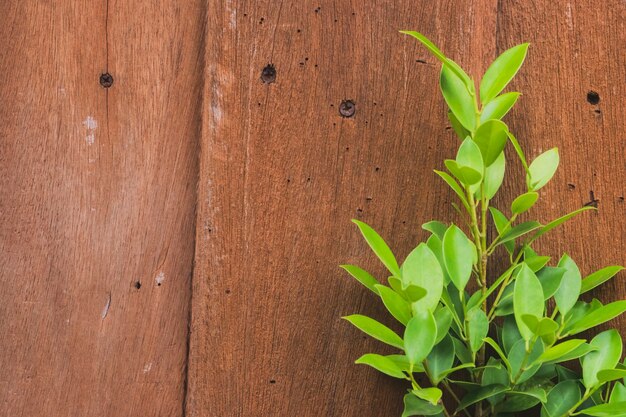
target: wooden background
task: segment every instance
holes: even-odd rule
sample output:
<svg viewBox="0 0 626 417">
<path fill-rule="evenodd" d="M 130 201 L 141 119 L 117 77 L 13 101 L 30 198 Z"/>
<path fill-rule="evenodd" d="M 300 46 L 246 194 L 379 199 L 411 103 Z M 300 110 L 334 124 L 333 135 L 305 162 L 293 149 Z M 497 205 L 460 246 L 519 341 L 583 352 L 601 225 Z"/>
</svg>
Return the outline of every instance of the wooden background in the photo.
<svg viewBox="0 0 626 417">
<path fill-rule="evenodd" d="M 626 4 L 621 1 L 404 0 L 388 1 L 78 0 L 7 0 L 0 2 L 0 239 L 0 416 L 42 416 L 399 416 L 404 386 L 352 362 L 358 355 L 380 348 L 338 318 L 355 311 L 384 318 L 380 304 L 336 267 L 342 263 L 355 263 L 383 273 L 349 219 L 359 218 L 371 223 L 402 257 L 425 236 L 419 227 L 425 220 L 453 218 L 452 195 L 432 173 L 458 144 L 446 125 L 445 107 L 437 88 L 438 64 L 415 41 L 396 33 L 400 29 L 421 30 L 476 76 L 502 51 L 520 42 L 532 42 L 527 63 L 511 87 L 524 93 L 508 120 L 530 157 L 558 145 L 563 163 L 535 211 L 545 221 L 590 202 L 599 206 L 597 213 L 587 213 L 543 240 L 541 250 L 552 256 L 566 250 L 587 273 L 609 264 L 626 264 L 626 137 Z M 607 301 L 625 297 L 624 274 L 594 294 Z M 522 188 L 521 180 L 508 181 L 496 203 L 504 208 Z M 338 109 L 344 99 L 355 102 L 354 116 L 342 118 Z M 100 84 L 100 75 L 109 72 L 115 81 L 109 89 Z M 599 104 L 588 103 L 589 91 L 599 93 Z"/>
</svg>

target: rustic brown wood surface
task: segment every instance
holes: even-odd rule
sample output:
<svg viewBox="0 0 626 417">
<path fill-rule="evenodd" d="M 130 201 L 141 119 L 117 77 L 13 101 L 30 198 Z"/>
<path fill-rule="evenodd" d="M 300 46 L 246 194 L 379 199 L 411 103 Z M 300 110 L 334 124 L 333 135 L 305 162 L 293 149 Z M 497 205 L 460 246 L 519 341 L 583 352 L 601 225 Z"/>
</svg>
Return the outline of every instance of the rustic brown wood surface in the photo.
<svg viewBox="0 0 626 417">
<path fill-rule="evenodd" d="M 198 138 L 200 117 L 202 13 L 199 1 L 102 2 L 82 1 L 2 1 L 0 7 L 0 37 L 5 41 L 0 53 L 0 328 L 0 416 L 179 416 L 183 414 L 191 275 L 194 246 Z M 114 77 L 112 86 L 106 89 L 99 84 L 100 74 L 108 71 Z"/>
<path fill-rule="evenodd" d="M 404 385 L 351 362 L 361 354 L 382 348 L 339 319 L 356 311 L 385 320 L 380 304 L 336 266 L 345 262 L 362 265 L 384 279 L 384 273 L 349 220 L 358 217 L 378 229 L 402 259 L 425 235 L 419 228 L 425 220 L 453 218 L 452 195 L 432 173 L 457 147 L 455 136 L 446 126 L 445 106 L 437 88 L 438 64 L 417 42 L 396 32 L 400 29 L 420 29 L 473 74 L 481 74 L 500 51 L 520 42 L 532 42 L 527 63 L 511 87 L 525 93 L 507 119 L 530 157 L 558 145 L 563 165 L 535 210 L 544 222 L 588 203 L 598 205 L 597 213 L 585 213 L 541 242 L 540 249 L 551 256 L 567 250 L 585 273 L 609 264 L 626 264 L 625 140 L 626 88 L 626 5 L 616 0 L 605 2 L 455 0 L 389 2 L 173 0 L 121 2 L 56 1 L 0 2 L 0 137 L 0 415 L 23 416 L 399 416 Z M 609 301 L 626 295 L 623 275 L 592 295 Z M 496 204 L 504 208 L 522 190 L 523 181 L 509 180 Z M 113 85 L 104 89 L 98 78 L 109 71 Z M 512 154 L 509 167 L 520 172 Z"/>
</svg>

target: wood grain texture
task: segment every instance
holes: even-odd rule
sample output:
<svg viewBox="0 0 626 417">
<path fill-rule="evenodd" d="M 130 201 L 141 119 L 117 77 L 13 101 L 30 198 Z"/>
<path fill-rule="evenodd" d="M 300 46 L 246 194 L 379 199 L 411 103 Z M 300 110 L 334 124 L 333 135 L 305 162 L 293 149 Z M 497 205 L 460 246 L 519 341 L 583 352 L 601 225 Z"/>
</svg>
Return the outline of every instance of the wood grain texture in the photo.
<svg viewBox="0 0 626 417">
<path fill-rule="evenodd" d="M 446 126 L 445 106 L 438 93 L 438 65 L 416 41 L 398 34 L 399 29 L 418 29 L 428 34 L 462 64 L 481 72 L 495 52 L 494 32 L 482 33 L 495 27 L 496 2 L 388 2 L 383 5 L 364 2 L 312 2 L 228 1 L 210 0 L 208 10 L 203 125 L 189 371 L 188 416 L 399 416 L 404 386 L 352 362 L 361 354 L 381 348 L 339 318 L 357 311 L 384 319 L 380 305 L 337 267 L 341 263 L 358 263 L 384 278 L 382 271 L 349 219 L 360 218 L 375 226 L 403 258 L 423 235 L 419 225 L 433 217 L 449 217 L 451 196 L 431 171 L 456 148 L 456 140 Z M 338 109 L 344 98 L 356 102 L 356 112 L 353 118 L 341 118 Z M 270 63 L 276 67 L 276 82 L 263 83 L 260 73 Z"/>
<path fill-rule="evenodd" d="M 626 112 L 626 85 L 622 82 L 626 77 L 626 47 L 626 3 L 618 1 L 595 3 L 590 1 L 528 2 L 502 1 L 499 9 L 497 43 L 499 52 L 520 42 L 531 42 L 527 62 L 512 86 L 523 93 L 517 106 L 506 118 L 530 159 L 553 147 L 559 147 L 561 165 L 554 178 L 540 193 L 542 198 L 533 210 L 544 223 L 592 202 L 598 207 L 597 212 L 586 212 L 545 237 L 539 243 L 538 248 L 547 255 L 558 257 L 565 251 L 577 262 L 584 276 L 607 265 L 626 265 L 626 162 L 625 121 L 623 116 Z M 606 302 L 626 298 L 625 274 L 621 272 L 614 280 L 590 294 Z M 522 191 L 523 182 L 509 179 L 497 203 L 503 208 Z M 586 99 L 589 92 L 599 93 L 600 101 L 595 106 Z M 513 168 L 520 172 L 512 151 L 508 157 Z M 624 317 L 612 323 L 622 329 L 626 328 Z"/>
<path fill-rule="evenodd" d="M 0 286 L 0 416 L 180 416 L 183 412 L 190 284 L 194 248 L 198 134 L 200 125 L 202 10 L 200 1 L 110 2 L 74 1 L 4 1 L 0 7 L 0 35 L 4 42 L 0 55 Z M 105 90 L 99 83 L 99 75 L 107 70 L 115 77 L 113 87 Z"/>
</svg>

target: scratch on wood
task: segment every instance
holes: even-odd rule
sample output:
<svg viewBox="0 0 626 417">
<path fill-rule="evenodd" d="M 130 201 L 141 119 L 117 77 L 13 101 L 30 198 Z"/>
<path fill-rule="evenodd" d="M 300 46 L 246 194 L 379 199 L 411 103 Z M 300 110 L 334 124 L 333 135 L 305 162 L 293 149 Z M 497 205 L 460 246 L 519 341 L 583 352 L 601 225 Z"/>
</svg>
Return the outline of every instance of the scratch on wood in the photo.
<svg viewBox="0 0 626 417">
<path fill-rule="evenodd" d="M 165 279 L 165 275 L 163 271 L 160 271 L 155 278 L 155 283 L 156 281 L 157 286 L 161 286 Z"/>
<path fill-rule="evenodd" d="M 85 139 L 88 145 L 92 145 L 95 141 L 95 130 L 97 129 L 98 125 L 96 119 L 91 116 L 87 116 L 87 118 L 82 122 L 83 126 L 87 129 L 87 135 Z"/>
<path fill-rule="evenodd" d="M 112 295 L 111 297 L 111 292 L 109 292 L 107 298 L 105 305 L 102 311 L 101 316 L 102 320 L 104 320 L 108 314 L 109 308 L 110 310 L 111 301 Z"/>
</svg>

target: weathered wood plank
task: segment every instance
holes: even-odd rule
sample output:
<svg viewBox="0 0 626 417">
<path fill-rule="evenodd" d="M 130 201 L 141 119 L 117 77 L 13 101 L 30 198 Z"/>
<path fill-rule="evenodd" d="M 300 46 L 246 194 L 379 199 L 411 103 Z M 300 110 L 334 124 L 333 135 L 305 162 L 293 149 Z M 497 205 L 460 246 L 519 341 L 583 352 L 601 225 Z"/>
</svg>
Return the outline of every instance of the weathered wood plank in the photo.
<svg viewBox="0 0 626 417">
<path fill-rule="evenodd" d="M 456 146 L 452 131 L 446 130 L 444 105 L 438 94 L 438 65 L 415 41 L 397 34 L 398 29 L 418 29 L 428 34 L 457 60 L 477 71 L 485 69 L 486 58 L 495 56 L 495 2 L 438 2 L 419 5 L 412 1 L 390 2 L 383 7 L 366 2 L 235 2 L 211 0 L 208 10 L 203 124 L 189 378 L 188 416 L 366 416 L 399 415 L 403 386 L 352 363 L 361 354 L 379 347 L 340 320 L 339 316 L 358 311 L 383 318 L 380 305 L 336 267 L 340 263 L 360 263 L 385 279 L 382 268 L 377 264 L 349 220 L 355 216 L 372 224 L 386 237 L 402 259 L 423 235 L 420 224 L 434 217 L 451 215 L 451 196 L 431 173 Z M 343 119 L 339 113 L 341 101 L 354 100 L 355 116 Z M 263 68 L 269 64 L 276 66 L 275 82 L 269 69 L 261 80 Z"/>
<path fill-rule="evenodd" d="M 183 412 L 188 310 L 194 243 L 194 216 L 201 81 L 202 6 L 200 1 L 110 2 L 75 1 L 49 2 L 30 1 L 2 2 L 0 9 L 0 36 L 5 42 L 0 54 L 0 269 L 0 334 L 0 415 L 15 416 L 180 416 Z M 100 74 L 108 70 L 115 80 L 107 90 L 98 83 Z"/>
</svg>

